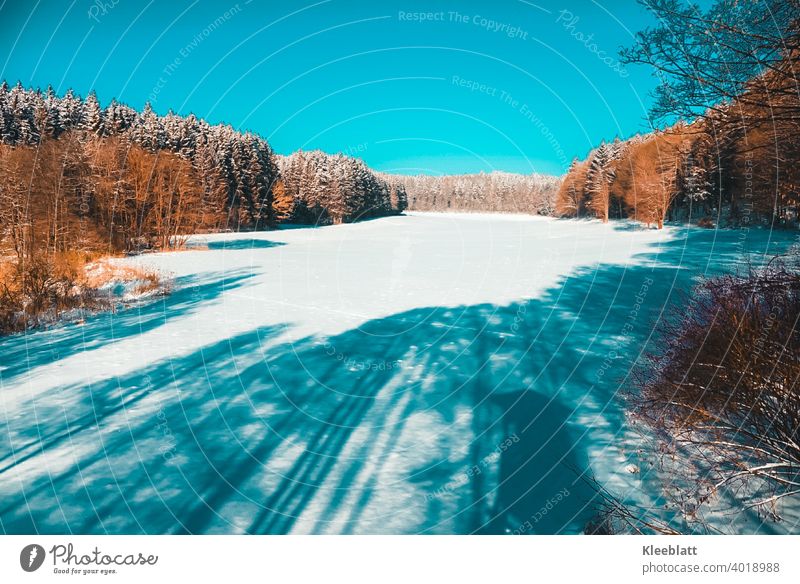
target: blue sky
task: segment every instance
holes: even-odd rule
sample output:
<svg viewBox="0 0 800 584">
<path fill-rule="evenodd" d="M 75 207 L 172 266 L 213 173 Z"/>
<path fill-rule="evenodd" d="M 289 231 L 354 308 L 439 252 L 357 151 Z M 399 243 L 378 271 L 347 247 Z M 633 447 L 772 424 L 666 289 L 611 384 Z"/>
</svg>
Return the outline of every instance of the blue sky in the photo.
<svg viewBox="0 0 800 584">
<path fill-rule="evenodd" d="M 70 88 L 83 95 L 93 88 L 104 105 L 113 97 L 139 109 L 149 100 L 157 112 L 177 111 L 259 132 L 280 153 L 314 148 L 360 156 L 376 170 L 433 174 L 502 170 L 514 172 L 562 172 L 574 156 L 582 156 L 601 140 L 647 129 L 648 94 L 655 82 L 648 69 L 615 64 L 619 47 L 630 43 L 636 31 L 653 22 L 634 0 L 564 2 L 507 0 L 446 2 L 330 0 L 326 1 L 150 1 L 119 0 L 29 1 L 0 0 L 0 78 L 35 86 L 53 85 L 59 94 Z"/>
</svg>

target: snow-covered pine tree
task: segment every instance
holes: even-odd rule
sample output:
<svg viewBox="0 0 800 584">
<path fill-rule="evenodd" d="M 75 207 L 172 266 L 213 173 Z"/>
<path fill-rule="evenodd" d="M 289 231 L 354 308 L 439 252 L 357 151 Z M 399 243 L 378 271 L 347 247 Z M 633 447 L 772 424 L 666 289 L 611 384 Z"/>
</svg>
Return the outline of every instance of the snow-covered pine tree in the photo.
<svg viewBox="0 0 800 584">
<path fill-rule="evenodd" d="M 72 89 L 68 89 L 64 96 L 61 99 L 59 105 L 59 115 L 66 130 L 69 129 L 79 128 L 81 123 L 83 105 L 81 99 L 73 93 Z"/>
<path fill-rule="evenodd" d="M 227 199 L 227 190 L 220 172 L 215 150 L 208 141 L 208 136 L 203 136 L 197 147 L 195 157 L 193 162 L 201 188 L 201 224 L 207 228 L 220 229 L 224 224 L 225 211 Z"/>
<path fill-rule="evenodd" d="M 105 135 L 104 114 L 101 108 L 95 92 L 91 91 L 84 102 L 83 107 L 83 113 L 80 128 L 89 135 L 99 137 Z"/>
<path fill-rule="evenodd" d="M 45 106 L 45 114 L 43 135 L 45 134 L 53 138 L 57 138 L 65 131 L 60 115 L 60 109 L 56 104 L 53 104 Z"/>
<path fill-rule="evenodd" d="M 595 216 L 607 222 L 609 218 L 610 187 L 615 177 L 615 171 L 613 167 L 614 157 L 614 146 L 603 141 L 600 145 L 590 156 L 586 179 L 586 192 L 588 199 L 587 205 L 593 210 Z"/>
<path fill-rule="evenodd" d="M 14 116 L 10 110 L 9 99 L 9 89 L 7 84 L 4 80 L 0 86 L 0 140 L 5 143 L 12 144 L 16 141 L 16 133 Z"/>
</svg>

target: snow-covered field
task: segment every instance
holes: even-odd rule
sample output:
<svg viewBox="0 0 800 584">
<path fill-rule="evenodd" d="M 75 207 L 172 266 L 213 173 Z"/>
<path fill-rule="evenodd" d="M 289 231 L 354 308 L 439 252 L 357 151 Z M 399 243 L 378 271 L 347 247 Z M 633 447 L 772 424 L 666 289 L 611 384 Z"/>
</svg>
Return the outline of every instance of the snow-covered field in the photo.
<svg viewBox="0 0 800 584">
<path fill-rule="evenodd" d="M 630 367 L 645 350 L 661 311 L 700 275 L 724 270 L 784 247 L 788 238 L 763 231 L 644 230 L 631 224 L 492 215 L 411 214 L 348 225 L 193 237 L 190 250 L 117 260 L 159 270 L 175 278 L 174 294 L 154 302 L 74 324 L 0 340 L 0 527 L 7 532 L 109 533 L 364 533 L 579 532 L 592 513 L 592 491 L 578 475 L 587 471 L 622 498 L 648 505 L 660 504 L 647 457 L 626 425 L 616 392 L 627 386 Z"/>
</svg>

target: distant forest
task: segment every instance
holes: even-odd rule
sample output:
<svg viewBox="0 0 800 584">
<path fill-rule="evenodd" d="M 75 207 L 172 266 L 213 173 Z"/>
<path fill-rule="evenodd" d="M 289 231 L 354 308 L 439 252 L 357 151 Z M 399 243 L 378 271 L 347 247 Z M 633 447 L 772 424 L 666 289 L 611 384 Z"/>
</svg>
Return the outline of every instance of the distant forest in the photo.
<svg viewBox="0 0 800 584">
<path fill-rule="evenodd" d="M 556 195 L 562 180 L 555 176 L 536 174 L 523 175 L 500 172 L 447 176 L 431 176 L 427 175 L 407 176 L 382 175 L 391 182 L 402 185 L 408 199 L 408 209 L 418 211 L 455 211 L 478 212 L 524 213 L 544 215 L 552 215 L 555 208 Z"/>
</svg>

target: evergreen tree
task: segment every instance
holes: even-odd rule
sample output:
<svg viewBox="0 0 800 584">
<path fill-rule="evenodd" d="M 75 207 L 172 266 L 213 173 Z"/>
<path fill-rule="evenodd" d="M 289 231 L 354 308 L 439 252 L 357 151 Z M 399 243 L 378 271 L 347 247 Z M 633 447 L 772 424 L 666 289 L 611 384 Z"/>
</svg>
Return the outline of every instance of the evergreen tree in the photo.
<svg viewBox="0 0 800 584">
<path fill-rule="evenodd" d="M 84 103 L 81 127 L 87 134 L 93 135 L 99 137 L 105 135 L 104 115 L 94 91 L 90 91 Z"/>
</svg>

